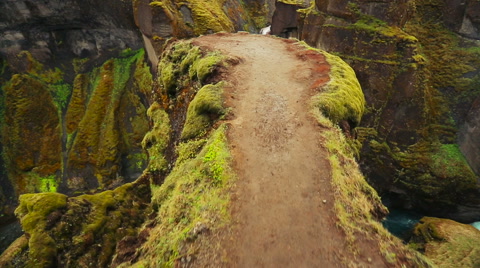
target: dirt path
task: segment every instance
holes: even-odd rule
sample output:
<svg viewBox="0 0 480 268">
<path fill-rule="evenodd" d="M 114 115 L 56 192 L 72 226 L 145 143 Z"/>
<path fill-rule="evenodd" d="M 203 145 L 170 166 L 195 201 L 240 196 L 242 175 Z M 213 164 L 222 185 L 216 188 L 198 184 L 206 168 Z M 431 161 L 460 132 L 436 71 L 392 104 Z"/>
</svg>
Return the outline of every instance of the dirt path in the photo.
<svg viewBox="0 0 480 268">
<path fill-rule="evenodd" d="M 231 122 L 230 135 L 236 169 L 240 175 L 233 194 L 232 211 L 234 224 L 232 238 L 226 245 L 227 267 L 342 267 L 340 260 L 345 248 L 343 234 L 336 227 L 330 181 L 330 172 L 325 150 L 320 147 L 319 130 L 308 110 L 308 101 L 313 93 L 311 89 L 312 77 L 328 74 L 328 68 L 323 68 L 323 73 L 314 72 L 314 66 L 304 61 L 289 49 L 291 45 L 283 40 L 259 35 L 226 34 L 200 37 L 194 43 L 215 50 L 219 50 L 228 55 L 242 58 L 241 62 L 227 78 L 233 85 L 229 98 L 229 106 L 233 107 L 234 118 Z"/>
</svg>

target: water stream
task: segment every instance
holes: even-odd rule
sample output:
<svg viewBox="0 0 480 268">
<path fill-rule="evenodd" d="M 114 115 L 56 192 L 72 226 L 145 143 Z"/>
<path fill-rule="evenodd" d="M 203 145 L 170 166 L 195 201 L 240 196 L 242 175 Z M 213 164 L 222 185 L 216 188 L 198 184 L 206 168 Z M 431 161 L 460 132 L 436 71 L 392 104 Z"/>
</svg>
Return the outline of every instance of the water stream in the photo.
<svg viewBox="0 0 480 268">
<path fill-rule="evenodd" d="M 405 241 L 410 237 L 414 227 L 424 215 L 412 211 L 401 209 L 390 209 L 390 212 L 382 223 L 384 227 L 388 230 L 394 235 L 400 238 Z"/>
</svg>

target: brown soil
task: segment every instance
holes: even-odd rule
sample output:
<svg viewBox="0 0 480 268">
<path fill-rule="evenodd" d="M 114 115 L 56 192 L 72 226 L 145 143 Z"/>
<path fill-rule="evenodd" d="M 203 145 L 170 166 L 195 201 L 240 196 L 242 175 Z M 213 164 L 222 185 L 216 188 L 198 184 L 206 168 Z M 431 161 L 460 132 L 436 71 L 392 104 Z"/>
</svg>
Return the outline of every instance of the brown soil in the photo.
<svg viewBox="0 0 480 268">
<path fill-rule="evenodd" d="M 309 112 L 309 100 L 317 88 L 328 81 L 329 67 L 322 54 L 309 52 L 288 40 L 259 35 L 239 34 L 218 34 L 201 37 L 195 40 L 195 44 L 211 50 L 218 50 L 227 55 L 240 59 L 240 64 L 231 69 L 225 78 L 232 85 L 226 97 L 228 106 L 232 107 L 233 118 L 230 122 L 229 134 L 238 180 L 233 190 L 231 207 L 233 224 L 232 231 L 223 238 L 222 247 L 224 251 L 221 263 L 226 267 L 345 267 L 353 258 L 346 248 L 342 231 L 336 225 L 336 219 L 333 208 L 333 197 L 330 180 L 330 167 L 326 158 L 328 152 L 321 146 L 320 129 Z"/>
</svg>

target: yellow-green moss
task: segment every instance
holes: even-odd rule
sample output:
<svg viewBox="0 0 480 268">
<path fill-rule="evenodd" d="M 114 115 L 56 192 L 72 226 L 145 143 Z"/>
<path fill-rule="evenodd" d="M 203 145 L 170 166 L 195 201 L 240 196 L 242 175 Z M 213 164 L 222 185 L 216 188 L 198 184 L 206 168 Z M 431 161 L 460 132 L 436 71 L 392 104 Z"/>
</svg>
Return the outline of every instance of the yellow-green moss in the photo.
<svg viewBox="0 0 480 268">
<path fill-rule="evenodd" d="M 53 212 L 66 207 L 67 203 L 67 198 L 65 195 L 56 193 L 42 193 L 38 194 L 29 194 L 21 195 L 19 199 L 20 203 L 15 212 L 20 221 L 25 232 L 29 234 L 30 238 L 28 243 L 29 247 L 29 267 L 51 267 L 54 263 L 54 258 L 56 254 L 56 247 L 53 239 L 50 235 L 46 233 L 47 217 Z"/>
<path fill-rule="evenodd" d="M 167 161 L 165 157 L 165 151 L 168 145 L 170 139 L 171 129 L 170 121 L 168 115 L 161 107 L 159 103 L 154 102 L 148 110 L 147 114 L 153 122 L 153 126 L 151 130 L 146 134 L 142 142 L 142 147 L 148 151 L 149 159 L 148 170 L 153 171 L 164 171 L 167 169 L 168 165 Z"/>
<path fill-rule="evenodd" d="M 192 46 L 190 42 L 181 41 L 173 44 L 170 48 L 165 51 L 158 66 L 159 73 L 158 78 L 165 92 L 174 95 L 177 91 L 181 90 L 188 79 L 197 81 L 203 83 L 205 80 L 224 59 L 225 57 L 217 52 L 211 52 L 203 56 L 200 47 Z M 183 77 L 187 75 L 188 73 L 188 77 Z"/>
<path fill-rule="evenodd" d="M 416 249 L 423 251 L 425 255 L 431 259 L 438 267 L 480 267 L 480 246 L 478 242 L 480 239 L 480 232 L 472 226 L 452 221 L 452 220 L 428 217 L 423 217 L 414 229 L 414 236 L 410 242 L 410 246 Z"/>
<path fill-rule="evenodd" d="M 187 142 L 183 142 L 178 145 L 177 148 L 177 155 L 178 153 L 177 163 L 180 164 L 185 161 L 189 159 L 194 158 L 204 146 L 207 140 L 205 139 L 201 139 L 197 140 L 191 140 Z"/>
<path fill-rule="evenodd" d="M 310 49 L 316 50 L 325 55 L 327 61 L 330 65 L 330 72 L 329 74 L 330 80 L 326 85 L 322 87 L 321 92 L 312 98 L 312 105 L 321 110 L 332 122 L 337 123 L 346 120 L 356 125 L 360 123 L 362 117 L 365 110 L 365 106 L 366 102 L 360 85 L 352 68 L 339 57 L 317 49 L 312 48 L 302 41 L 300 44 Z"/>
<path fill-rule="evenodd" d="M 207 54 L 207 56 L 203 57 L 198 60 L 193 62 L 189 71 L 190 78 L 192 79 L 196 77 L 198 81 L 202 83 L 205 79 L 224 58 L 221 54 L 216 52 L 212 52 L 212 53 Z"/>
<path fill-rule="evenodd" d="M 214 85 L 209 84 L 201 88 L 191 102 L 188 108 L 185 124 L 182 133 L 181 138 L 185 140 L 196 137 L 203 134 L 207 129 L 207 128 L 212 122 L 211 117 L 217 117 L 225 113 L 225 109 L 223 106 L 223 100 L 222 96 L 223 90 L 223 83 L 218 83 Z"/>
<path fill-rule="evenodd" d="M 453 144 L 441 144 L 436 142 L 421 141 L 411 146 L 405 151 L 394 150 L 392 155 L 401 164 L 404 169 L 399 175 L 398 181 L 406 187 L 413 193 L 418 195 L 426 200 L 440 202 L 447 204 L 455 203 L 467 196 L 477 188 L 476 177 L 459 150 L 457 145 Z"/>
<path fill-rule="evenodd" d="M 229 222 L 228 203 L 229 195 L 227 190 L 232 181 L 233 175 L 230 167 L 231 163 L 231 157 L 228 147 L 226 134 L 227 126 L 223 124 L 211 135 L 202 150 L 196 156 L 183 157 L 177 161 L 175 167 L 162 185 L 153 188 L 152 204 L 158 209 L 157 226 L 151 230 L 148 240 L 142 247 L 142 264 L 146 267 L 171 267 L 179 257 L 193 253 L 194 247 L 191 243 L 198 234 L 193 231 L 196 226 L 202 225 L 212 231 Z M 184 145 L 188 147 L 198 148 L 197 141 L 189 141 L 194 145 Z"/>
<path fill-rule="evenodd" d="M 88 75 L 82 74 L 78 74 L 75 78 L 73 86 L 73 90 L 71 99 L 69 103 L 65 117 L 65 121 L 67 133 L 70 134 L 77 130 L 78 125 L 85 113 L 87 100 Z"/>
<path fill-rule="evenodd" d="M 278 2 L 284 3 L 290 5 L 307 6 L 313 1 L 307 0 L 278 0 Z"/>
<path fill-rule="evenodd" d="M 25 193 L 31 191 L 41 191 L 38 187 L 39 181 L 35 180 L 30 181 L 24 173 L 32 171 L 40 176 L 48 176 L 54 174 L 61 169 L 61 154 L 60 123 L 59 115 L 48 89 L 48 85 L 37 77 L 27 74 L 17 74 L 12 76 L 11 80 L 4 85 L 3 89 L 5 96 L 5 119 L 2 131 L 2 142 L 4 150 L 3 155 L 6 165 L 9 177 L 15 187 L 18 194 Z"/>
<path fill-rule="evenodd" d="M 385 259 L 386 263 L 390 263 L 400 267 L 405 261 L 396 257 L 397 255 L 404 256 L 412 267 L 431 267 L 430 262 L 416 252 L 404 247 L 401 241 L 386 230 L 374 215 L 385 214 L 388 212 L 377 193 L 367 182 L 361 173 L 359 167 L 354 158 L 354 152 L 340 129 L 337 127 L 318 110 L 313 108 L 312 112 L 314 116 L 323 128 L 321 132 L 325 146 L 329 154 L 328 158 L 331 169 L 331 183 L 335 201 L 334 206 L 335 214 L 338 220 L 337 224 L 344 232 L 346 236 L 346 241 L 349 249 L 354 255 L 362 253 L 362 237 L 375 237 L 374 240 L 378 242 L 378 249 Z"/>
<path fill-rule="evenodd" d="M 133 104 L 126 101 L 122 102 L 122 98 L 128 90 L 129 81 L 135 81 L 135 78 L 140 78 L 146 74 L 134 76 L 133 69 L 139 66 L 139 61 L 143 61 L 144 54 L 143 50 L 134 51 L 125 50 L 120 57 L 105 62 L 101 68 L 88 75 L 91 82 L 88 86 L 92 91 L 91 96 L 87 96 L 88 103 L 83 103 L 82 89 L 86 87 L 81 80 L 77 86 L 79 93 L 75 95 L 75 101 L 69 108 L 66 115 L 71 114 L 72 120 L 81 116 L 82 106 L 86 106 L 84 114 L 77 127 L 77 131 L 68 156 L 68 167 L 74 170 L 81 171 L 88 166 L 93 167 L 93 174 L 85 175 L 90 177 L 95 176 L 101 187 L 108 185 L 115 179 L 120 170 L 122 150 L 129 146 L 131 141 L 125 140 L 124 130 L 120 129 L 118 115 L 119 111 L 125 113 L 124 107 Z M 75 130 L 75 125 L 71 124 L 70 131 Z M 78 79 L 83 79 L 81 75 Z"/>
</svg>

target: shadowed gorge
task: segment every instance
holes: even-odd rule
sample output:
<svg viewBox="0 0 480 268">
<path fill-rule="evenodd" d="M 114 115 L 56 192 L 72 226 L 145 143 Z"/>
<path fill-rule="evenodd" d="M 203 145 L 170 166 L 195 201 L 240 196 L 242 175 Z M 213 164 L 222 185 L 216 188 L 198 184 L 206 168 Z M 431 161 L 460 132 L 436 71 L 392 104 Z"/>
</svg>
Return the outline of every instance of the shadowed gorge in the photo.
<svg viewBox="0 0 480 268">
<path fill-rule="evenodd" d="M 184 0 L 31 1 L 14 0 L 0 2 L 0 253 L 0 267 L 438 267 L 478 267 L 479 230 L 474 227 L 480 220 L 480 157 L 478 115 L 480 87 L 480 2 L 476 0 L 455 1 L 433 0 L 362 1 L 358 0 Z M 272 36 L 258 33 L 262 27 L 270 27 Z"/>
</svg>

